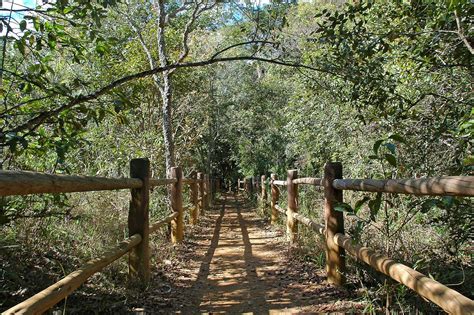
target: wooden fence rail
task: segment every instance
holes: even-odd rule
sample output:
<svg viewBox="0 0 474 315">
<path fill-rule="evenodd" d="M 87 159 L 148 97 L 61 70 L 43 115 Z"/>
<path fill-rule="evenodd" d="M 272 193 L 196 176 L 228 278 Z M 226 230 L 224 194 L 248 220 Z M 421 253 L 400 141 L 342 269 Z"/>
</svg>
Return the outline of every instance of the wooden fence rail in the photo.
<svg viewBox="0 0 474 315">
<path fill-rule="evenodd" d="M 355 244 L 353 240 L 344 234 L 344 221 L 343 212 L 335 210 L 335 206 L 343 200 L 342 190 L 421 195 L 444 196 L 457 196 L 470 197 L 474 196 L 474 176 L 449 176 L 429 178 L 376 180 L 372 179 L 342 179 L 342 165 L 338 163 L 326 163 L 323 178 L 314 178 L 310 177 L 298 178 L 296 170 L 289 170 L 286 181 L 278 180 L 276 174 L 271 174 L 269 181 L 270 187 L 270 195 L 266 191 L 266 186 L 263 182 L 267 178 L 262 176 L 262 190 L 260 194 L 262 207 L 267 207 L 266 196 L 271 195 L 271 221 L 274 225 L 278 220 L 279 214 L 284 214 L 286 219 L 288 240 L 294 243 L 297 239 L 297 221 L 307 226 L 314 231 L 325 236 L 326 244 L 326 268 L 328 282 L 338 285 L 344 284 L 346 271 L 345 264 L 345 251 L 359 260 L 364 262 L 376 270 L 383 273 L 398 282 L 406 286 L 439 306 L 448 313 L 455 314 L 474 314 L 474 302 L 461 294 L 407 266 L 393 260 L 368 248 Z M 320 224 L 298 213 L 298 185 L 305 185 L 320 186 L 324 187 L 324 224 Z M 284 209 L 278 205 L 280 190 L 278 186 L 286 186 L 288 190 L 288 209 Z M 244 189 L 250 194 L 248 189 L 244 184 Z"/>
<path fill-rule="evenodd" d="M 203 173 L 191 173 L 191 178 L 183 178 L 181 167 L 176 167 L 171 170 L 172 178 L 162 179 L 149 177 L 150 171 L 150 164 L 148 159 L 133 159 L 130 163 L 130 178 L 112 178 L 47 174 L 23 171 L 0 171 L 0 196 L 12 196 L 48 193 L 65 193 L 110 190 L 131 189 L 131 199 L 128 220 L 129 237 L 116 246 L 99 257 L 86 263 L 80 268 L 54 284 L 19 304 L 7 310 L 2 314 L 41 314 L 65 298 L 85 282 L 88 278 L 127 253 L 129 253 L 129 282 L 142 286 L 146 285 L 150 278 L 150 261 L 149 234 L 168 224 L 172 226 L 171 239 L 173 243 L 183 242 L 184 234 L 183 184 L 189 184 L 191 193 L 192 210 L 190 220 L 191 224 L 196 224 L 198 215 L 202 215 L 209 206 L 211 195 L 210 191 L 209 176 Z M 162 185 L 170 186 L 171 214 L 162 220 L 150 225 L 149 220 L 150 188 Z"/>
</svg>

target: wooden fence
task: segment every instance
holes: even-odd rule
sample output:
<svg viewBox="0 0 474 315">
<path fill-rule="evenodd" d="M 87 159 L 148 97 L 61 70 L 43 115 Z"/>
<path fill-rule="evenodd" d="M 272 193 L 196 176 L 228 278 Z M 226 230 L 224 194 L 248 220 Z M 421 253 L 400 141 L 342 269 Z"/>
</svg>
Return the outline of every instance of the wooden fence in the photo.
<svg viewBox="0 0 474 315">
<path fill-rule="evenodd" d="M 323 178 L 298 178 L 297 170 L 288 170 L 286 180 L 278 180 L 276 174 L 271 174 L 270 182 L 271 210 L 271 222 L 276 223 L 280 213 L 286 216 L 287 235 L 289 242 L 293 243 L 297 241 L 298 221 L 324 237 L 326 244 L 326 269 L 328 282 L 338 285 L 344 284 L 346 271 L 345 262 L 345 251 L 349 254 L 416 292 L 420 295 L 436 304 L 448 313 L 455 314 L 474 314 L 474 302 L 470 299 L 440 283 L 403 264 L 397 262 L 368 248 L 356 244 L 354 240 L 344 234 L 344 221 L 343 212 L 335 210 L 335 206 L 343 200 L 343 190 L 347 190 L 371 192 L 439 196 L 461 196 L 470 197 L 474 196 L 474 176 L 452 176 L 429 178 L 395 180 L 353 179 L 342 179 L 342 163 L 326 163 Z M 324 190 L 324 224 L 320 224 L 298 213 L 298 185 L 322 186 Z M 244 179 L 244 189 L 251 197 L 261 183 L 260 197 L 263 205 L 267 205 L 267 199 L 268 195 L 265 176 L 261 176 L 260 181 L 255 177 Z M 278 203 L 280 195 L 279 186 L 287 186 L 287 209 L 282 209 Z"/>
<path fill-rule="evenodd" d="M 0 171 L 0 196 L 7 196 L 48 193 L 61 193 L 131 189 L 131 198 L 128 219 L 129 237 L 112 249 L 104 253 L 100 257 L 91 260 L 59 281 L 21 303 L 7 310 L 2 314 L 41 314 L 65 298 L 85 282 L 88 278 L 127 253 L 129 253 L 129 279 L 133 284 L 146 285 L 150 279 L 150 258 L 149 235 L 171 222 L 171 239 L 173 243 L 181 243 L 184 237 L 184 230 L 183 185 L 188 184 L 190 188 L 190 224 L 197 224 L 198 216 L 203 214 L 209 208 L 211 192 L 210 180 L 207 174 L 192 172 L 190 178 L 183 178 L 181 167 L 175 167 L 171 169 L 171 178 L 167 179 L 150 178 L 150 164 L 148 159 L 133 159 L 130 163 L 130 178 L 108 178 L 98 177 L 57 175 L 20 171 Z M 169 186 L 171 214 L 159 222 L 149 224 L 150 189 L 157 186 Z"/>
</svg>

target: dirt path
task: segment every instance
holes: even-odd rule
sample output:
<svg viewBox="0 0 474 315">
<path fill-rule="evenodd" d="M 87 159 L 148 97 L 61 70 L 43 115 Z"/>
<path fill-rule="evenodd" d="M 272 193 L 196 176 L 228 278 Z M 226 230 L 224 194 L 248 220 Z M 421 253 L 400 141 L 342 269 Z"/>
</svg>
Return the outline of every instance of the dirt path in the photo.
<svg viewBox="0 0 474 315">
<path fill-rule="evenodd" d="M 184 251 L 186 264 L 178 268 L 170 268 L 175 274 L 175 280 L 170 291 L 169 308 L 163 312 L 180 312 L 185 314 L 206 313 L 217 313 L 291 314 L 303 312 L 345 312 L 360 309 L 361 305 L 347 300 L 348 293 L 325 283 L 323 273 L 309 264 L 290 257 L 288 247 L 282 237 L 282 232 L 272 228 L 256 215 L 254 210 L 245 207 L 243 201 L 231 195 L 225 195 L 212 212 L 206 215 L 208 219 L 203 229 L 197 231 Z"/>
</svg>

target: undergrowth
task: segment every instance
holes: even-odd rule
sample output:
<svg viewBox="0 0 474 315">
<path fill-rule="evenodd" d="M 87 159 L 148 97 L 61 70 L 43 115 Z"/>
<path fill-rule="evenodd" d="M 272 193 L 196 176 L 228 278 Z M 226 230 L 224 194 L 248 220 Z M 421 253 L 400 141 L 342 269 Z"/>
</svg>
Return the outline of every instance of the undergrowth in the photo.
<svg viewBox="0 0 474 315">
<path fill-rule="evenodd" d="M 364 208 L 357 216 L 345 214 L 345 232 L 360 244 L 369 247 L 413 268 L 459 292 L 469 298 L 473 298 L 474 284 L 469 279 L 474 278 L 474 270 L 472 264 L 472 227 L 467 229 L 465 234 L 456 237 L 456 233 L 465 228 L 461 225 L 455 232 L 448 221 L 445 225 L 433 224 L 433 218 L 442 216 L 439 209 L 428 212 L 413 210 L 413 204 L 421 204 L 429 198 L 389 196 L 388 208 L 374 220 L 367 219 L 370 215 L 368 208 Z M 442 313 L 441 309 L 409 289 L 350 256 L 346 255 L 347 274 L 347 287 L 357 292 L 366 306 L 364 313 L 378 313 L 384 311 L 399 313 L 420 313 L 425 314 Z M 298 252 L 304 260 L 308 260 L 321 268 L 325 268 L 325 245 L 323 237 L 300 223 L 298 223 Z M 299 185 L 298 212 L 318 223 L 324 224 L 324 197 L 322 188 Z M 270 206 L 271 195 L 265 205 L 259 199 L 258 203 L 259 213 L 269 220 L 271 211 Z M 345 194 L 344 201 L 350 204 L 354 204 L 363 197 L 362 193 L 350 192 Z M 286 210 L 287 197 L 286 188 L 280 188 L 279 206 Z M 286 217 L 279 213 L 278 226 L 286 230 Z M 464 221 L 472 223 L 472 216 L 468 214 Z"/>
</svg>

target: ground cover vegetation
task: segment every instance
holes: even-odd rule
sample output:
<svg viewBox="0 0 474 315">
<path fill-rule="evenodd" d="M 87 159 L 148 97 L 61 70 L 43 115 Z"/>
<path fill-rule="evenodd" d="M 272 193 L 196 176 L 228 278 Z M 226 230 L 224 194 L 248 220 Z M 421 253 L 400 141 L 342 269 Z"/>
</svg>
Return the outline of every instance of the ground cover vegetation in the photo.
<svg viewBox="0 0 474 315">
<path fill-rule="evenodd" d="M 169 166 L 182 165 L 186 175 L 195 169 L 235 183 L 238 178 L 274 173 L 284 177 L 287 169 L 297 168 L 302 175 L 320 175 L 326 161 L 342 161 L 346 178 L 403 178 L 446 175 L 472 175 L 474 119 L 472 87 L 473 26 L 474 5 L 469 0 L 351 1 L 296 1 L 266 3 L 222 1 L 104 1 L 62 0 L 33 7 L 22 1 L 4 1 L 0 11 L 1 54 L 0 85 L 0 169 L 117 177 L 128 176 L 130 158 L 149 157 L 155 177 L 166 177 Z M 0 199 L 1 308 L 21 300 L 126 236 L 127 192 L 11 197 Z M 348 233 L 360 241 L 411 265 L 472 298 L 474 273 L 472 259 L 474 217 L 471 198 L 421 198 L 375 194 L 347 193 L 339 209 L 346 212 Z M 393 310 L 430 312 L 437 310 L 405 289 L 351 261 L 351 284 L 367 303 L 367 311 L 378 311 L 386 307 Z M 119 263 L 85 289 L 86 295 L 97 290 L 119 287 L 127 269 Z M 300 191 L 300 211 L 311 218 L 321 219 L 321 193 L 311 188 Z M 321 243 L 311 233 L 302 232 L 302 255 L 322 266 Z M 166 213 L 166 190 L 155 190 L 152 197 L 152 218 L 162 218 Z M 167 241 L 165 232 L 157 237 L 157 247 Z"/>
</svg>

